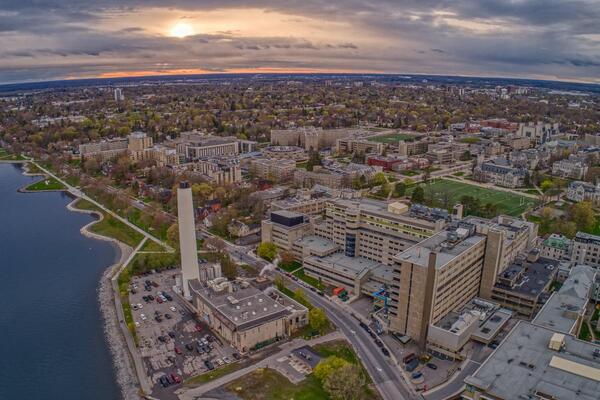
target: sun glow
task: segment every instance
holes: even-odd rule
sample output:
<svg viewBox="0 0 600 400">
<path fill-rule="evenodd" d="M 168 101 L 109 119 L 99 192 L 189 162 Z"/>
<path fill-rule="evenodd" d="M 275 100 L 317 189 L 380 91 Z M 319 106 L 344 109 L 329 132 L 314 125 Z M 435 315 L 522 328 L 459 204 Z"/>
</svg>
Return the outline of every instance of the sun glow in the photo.
<svg viewBox="0 0 600 400">
<path fill-rule="evenodd" d="M 171 28 L 169 32 L 170 36 L 181 38 L 192 35 L 194 33 L 192 28 L 190 24 L 182 22 L 179 22 Z"/>
</svg>

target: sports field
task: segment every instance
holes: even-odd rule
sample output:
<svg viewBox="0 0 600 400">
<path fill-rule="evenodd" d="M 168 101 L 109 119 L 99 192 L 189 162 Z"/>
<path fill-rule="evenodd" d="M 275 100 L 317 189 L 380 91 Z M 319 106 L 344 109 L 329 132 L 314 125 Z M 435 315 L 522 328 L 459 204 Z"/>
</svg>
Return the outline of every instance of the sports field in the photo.
<svg viewBox="0 0 600 400">
<path fill-rule="evenodd" d="M 535 199 L 511 193 L 498 190 L 484 188 L 466 183 L 445 179 L 439 179 L 434 182 L 428 183 L 425 187 L 426 198 L 432 194 L 437 203 L 442 197 L 441 192 L 445 196 L 449 195 L 452 204 L 459 203 L 462 196 L 471 196 L 480 200 L 481 204 L 491 203 L 496 205 L 499 213 L 518 216 L 529 208 L 536 205 L 540 202 Z"/>
<path fill-rule="evenodd" d="M 397 142 L 401 140 L 413 139 L 417 136 L 413 135 L 406 134 L 400 133 L 394 133 L 396 134 L 391 134 L 378 136 L 368 137 L 367 140 L 386 144 L 396 144 Z"/>
</svg>

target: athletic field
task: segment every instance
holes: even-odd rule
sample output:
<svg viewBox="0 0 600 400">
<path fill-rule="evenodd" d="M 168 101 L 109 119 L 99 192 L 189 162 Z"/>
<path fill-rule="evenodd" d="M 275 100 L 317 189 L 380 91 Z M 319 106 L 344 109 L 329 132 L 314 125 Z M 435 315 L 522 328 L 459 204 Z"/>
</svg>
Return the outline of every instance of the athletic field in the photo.
<svg viewBox="0 0 600 400">
<path fill-rule="evenodd" d="M 368 136 L 367 140 L 375 142 L 378 142 L 386 144 L 397 144 L 398 141 L 403 140 L 411 139 L 416 137 L 416 135 L 412 135 L 400 133 L 394 133 L 396 134 L 391 134 L 369 137 Z"/>
<path fill-rule="evenodd" d="M 443 196 L 449 195 L 451 200 L 451 205 L 458 203 L 463 196 L 471 196 L 480 200 L 482 206 L 489 202 L 496 205 L 499 213 L 518 216 L 529 208 L 533 207 L 540 202 L 535 199 L 503 191 L 485 188 L 457 181 L 445 179 L 438 179 L 433 182 L 428 183 L 425 187 L 426 199 L 432 192 L 437 204 Z"/>
</svg>

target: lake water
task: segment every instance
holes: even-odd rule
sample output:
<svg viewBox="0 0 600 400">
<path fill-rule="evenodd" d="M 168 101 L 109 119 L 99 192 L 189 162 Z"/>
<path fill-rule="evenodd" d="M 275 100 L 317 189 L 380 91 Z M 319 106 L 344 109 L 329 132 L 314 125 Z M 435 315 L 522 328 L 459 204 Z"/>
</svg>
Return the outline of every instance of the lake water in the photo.
<svg viewBox="0 0 600 400">
<path fill-rule="evenodd" d="M 117 251 L 108 243 L 86 238 L 79 233 L 80 228 L 92 220 L 90 216 L 68 211 L 65 207 L 72 199 L 59 192 L 23 194 L 15 192 L 18 188 L 37 178 L 23 176 L 18 166 L 0 163 L 0 399 L 29 400 L 47 399 L 74 400 L 101 400 L 120 399 L 120 392 L 116 382 L 111 358 L 103 331 L 103 322 L 97 297 L 97 289 L 102 272 L 116 259 Z"/>
</svg>

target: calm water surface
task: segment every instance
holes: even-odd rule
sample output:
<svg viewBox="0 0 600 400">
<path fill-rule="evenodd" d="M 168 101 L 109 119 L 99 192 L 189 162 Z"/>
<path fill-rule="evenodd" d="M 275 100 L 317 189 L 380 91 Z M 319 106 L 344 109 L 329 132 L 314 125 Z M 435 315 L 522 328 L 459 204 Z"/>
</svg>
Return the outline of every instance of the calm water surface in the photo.
<svg viewBox="0 0 600 400">
<path fill-rule="evenodd" d="M 0 163 L 0 399 L 31 400 L 35 399 L 86 400 L 108 400 L 121 398 L 116 384 L 111 358 L 103 332 L 103 323 L 97 298 L 97 287 L 102 273 L 115 259 L 117 252 L 110 244 L 83 237 L 78 230 L 93 219 L 89 216 L 68 211 L 65 206 L 72 200 L 63 193 L 45 193 L 25 194 L 17 193 L 16 189 L 37 178 L 25 177 L 17 166 Z"/>
</svg>

